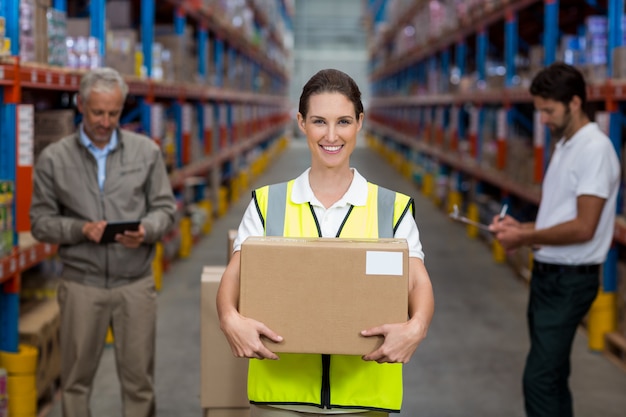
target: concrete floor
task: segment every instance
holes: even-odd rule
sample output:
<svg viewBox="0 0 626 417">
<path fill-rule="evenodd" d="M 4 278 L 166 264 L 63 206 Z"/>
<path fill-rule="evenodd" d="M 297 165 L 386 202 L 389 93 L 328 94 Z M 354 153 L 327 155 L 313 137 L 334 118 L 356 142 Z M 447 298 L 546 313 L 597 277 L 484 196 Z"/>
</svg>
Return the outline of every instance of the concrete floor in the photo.
<svg viewBox="0 0 626 417">
<path fill-rule="evenodd" d="M 405 368 L 404 405 L 400 417 L 464 417 L 471 416 L 516 417 L 524 415 L 521 391 L 521 376 L 528 345 L 525 317 L 527 287 L 508 266 L 493 262 L 490 252 L 483 242 L 467 238 L 464 226 L 452 222 L 412 185 L 369 149 L 358 147 L 351 162 L 370 181 L 415 196 L 418 222 L 426 255 L 426 265 L 434 285 L 436 301 L 436 311 L 428 337 Z M 199 403 L 200 359 L 200 275 L 203 265 L 217 265 L 226 263 L 227 231 L 237 226 L 248 200 L 247 196 L 233 206 L 227 215 L 217 220 L 210 235 L 203 238 L 188 259 L 177 261 L 165 275 L 159 297 L 156 374 L 158 416 L 194 417 L 202 415 Z M 573 349 L 571 387 L 574 395 L 576 415 L 586 417 L 623 417 L 626 413 L 626 374 L 601 355 L 588 351 L 586 334 L 580 330 Z M 119 417 L 121 408 L 119 388 L 115 371 L 113 349 L 107 348 L 97 374 L 91 407 L 94 417 Z M 252 186 L 258 186 L 295 177 L 309 165 L 309 155 L 303 140 L 296 140 Z M 58 399 L 46 413 L 51 417 L 62 416 Z"/>
</svg>

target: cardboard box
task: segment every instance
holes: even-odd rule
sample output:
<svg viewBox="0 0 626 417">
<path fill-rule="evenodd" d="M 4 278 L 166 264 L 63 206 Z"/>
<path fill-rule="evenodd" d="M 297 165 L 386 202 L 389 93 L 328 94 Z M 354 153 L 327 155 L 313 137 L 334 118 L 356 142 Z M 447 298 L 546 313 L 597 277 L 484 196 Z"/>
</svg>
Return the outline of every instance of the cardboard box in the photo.
<svg viewBox="0 0 626 417">
<path fill-rule="evenodd" d="M 74 109 L 57 109 L 53 110 L 43 110 L 35 112 L 34 121 L 35 134 L 52 135 L 57 136 L 60 138 L 72 134 L 76 130 L 76 126 L 74 122 L 75 118 L 75 113 Z"/>
<path fill-rule="evenodd" d="M 121 30 L 111 30 L 107 32 L 106 49 L 106 65 L 117 70 L 122 74 L 127 75 L 135 75 L 136 65 L 135 52 L 135 48 L 138 41 L 138 32 L 132 29 Z"/>
<path fill-rule="evenodd" d="M 127 0 L 108 0 L 106 3 L 106 20 L 110 22 L 111 29 L 126 29 L 132 27 L 133 11 L 131 2 Z"/>
<path fill-rule="evenodd" d="M 48 299 L 37 303 L 20 315 L 19 324 L 19 342 L 36 347 L 38 351 L 38 357 L 36 377 L 37 394 L 43 395 L 53 386 L 55 381 L 59 378 L 61 369 L 60 366 L 61 361 L 60 342 L 60 311 L 56 299 Z"/>
<path fill-rule="evenodd" d="M 72 109 L 61 109 L 59 110 L 48 110 L 36 111 L 34 117 L 34 127 L 35 133 L 34 138 L 33 151 L 35 159 L 37 159 L 42 150 L 51 143 L 55 142 L 66 136 L 73 134 L 76 129 L 74 122 L 76 112 Z"/>
<path fill-rule="evenodd" d="M 376 349 L 383 341 L 382 337 L 364 337 L 360 335 L 361 330 L 388 323 L 406 322 L 408 309 L 408 245 L 404 239 L 346 239 L 312 238 L 251 237 L 242 244 L 240 283 L 240 312 L 245 316 L 261 321 L 285 339 L 278 344 L 266 340 L 266 347 L 275 352 L 313 353 L 363 355 Z"/>
<path fill-rule="evenodd" d="M 249 402 L 247 396 L 247 372 L 248 360 L 234 357 L 227 341 L 220 328 L 216 306 L 216 299 L 217 291 L 225 266 L 208 266 L 203 269 L 201 280 L 201 404 L 202 408 L 221 409 L 249 409 Z M 235 416 L 235 414 L 219 414 L 218 411 L 213 410 L 210 416 Z"/>
</svg>

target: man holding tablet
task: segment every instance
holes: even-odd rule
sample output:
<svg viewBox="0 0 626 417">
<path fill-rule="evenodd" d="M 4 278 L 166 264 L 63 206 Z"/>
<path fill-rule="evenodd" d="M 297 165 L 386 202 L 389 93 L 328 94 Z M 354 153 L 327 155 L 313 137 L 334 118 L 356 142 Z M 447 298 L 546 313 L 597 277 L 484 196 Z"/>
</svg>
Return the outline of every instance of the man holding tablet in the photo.
<svg viewBox="0 0 626 417">
<path fill-rule="evenodd" d="M 107 330 L 111 326 L 115 340 L 115 354 L 123 399 L 123 416 L 146 417 L 155 415 L 154 368 L 156 313 L 156 295 L 151 268 L 155 244 L 173 224 L 176 207 L 170 183 L 159 147 L 149 137 L 118 129 L 128 87 L 118 72 L 109 68 L 99 68 L 86 73 L 80 83 L 77 106 L 83 118 L 76 133 L 46 147 L 39 156 L 34 172 L 34 190 L 30 214 L 33 236 L 38 240 L 59 245 L 58 254 L 63 263 L 63 278 L 57 290 L 61 316 L 61 375 L 63 417 L 81 417 L 91 415 L 89 404 L 93 381 L 105 343 Z"/>
</svg>

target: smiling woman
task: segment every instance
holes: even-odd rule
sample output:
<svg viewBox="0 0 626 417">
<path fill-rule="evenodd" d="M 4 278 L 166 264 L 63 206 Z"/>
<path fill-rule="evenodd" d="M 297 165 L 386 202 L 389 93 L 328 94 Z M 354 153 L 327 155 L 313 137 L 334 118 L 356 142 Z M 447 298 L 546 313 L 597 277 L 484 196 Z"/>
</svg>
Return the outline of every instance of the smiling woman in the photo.
<svg viewBox="0 0 626 417">
<path fill-rule="evenodd" d="M 431 282 L 423 263 L 424 256 L 416 223 L 412 198 L 368 182 L 350 163 L 364 116 L 360 90 L 351 77 L 335 68 L 318 71 L 305 85 L 299 102 L 298 127 L 306 136 L 311 158 L 311 166 L 297 178 L 284 183 L 262 187 L 256 190 L 240 224 L 233 248 L 234 252 L 222 278 L 217 298 L 221 326 L 236 357 L 249 357 L 248 391 L 253 417 L 267 417 L 313 415 L 341 412 L 348 416 L 383 416 L 400 410 L 402 401 L 402 364 L 407 363 L 426 335 L 434 310 L 434 303 Z M 276 354 L 263 345 L 261 336 L 280 343 L 282 337 L 262 323 L 241 315 L 237 309 L 238 304 L 241 244 L 247 237 L 273 234 L 266 229 L 269 222 L 276 225 L 277 217 L 284 237 L 367 238 L 391 237 L 407 239 L 409 250 L 409 321 L 402 323 L 390 323 L 361 331 L 363 337 L 384 336 L 384 344 L 362 357 L 339 355 L 299 354 Z M 379 221 L 381 211 L 390 214 L 387 221 Z"/>
</svg>

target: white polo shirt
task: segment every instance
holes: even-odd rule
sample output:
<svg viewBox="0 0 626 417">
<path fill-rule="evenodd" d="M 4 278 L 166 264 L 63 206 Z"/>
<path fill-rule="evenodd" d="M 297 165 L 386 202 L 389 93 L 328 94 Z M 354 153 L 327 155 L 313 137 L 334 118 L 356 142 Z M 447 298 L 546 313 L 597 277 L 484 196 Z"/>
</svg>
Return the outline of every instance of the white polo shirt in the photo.
<svg viewBox="0 0 626 417">
<path fill-rule="evenodd" d="M 300 204 L 311 202 L 319 222 L 323 237 L 335 237 L 351 205 L 358 206 L 364 206 L 367 201 L 368 188 L 366 179 L 358 173 L 356 169 L 352 168 L 354 175 L 352 183 L 343 197 L 327 209 L 321 204 L 312 191 L 309 180 L 310 168 L 295 179 L 291 198 L 293 203 Z M 233 245 L 233 252 L 239 251 L 242 243 L 248 236 L 264 236 L 264 228 L 254 202 L 252 200 L 246 210 L 239 226 L 237 235 Z M 410 257 L 417 257 L 424 261 L 424 256 L 415 219 L 407 213 L 400 222 L 395 234 L 394 238 L 405 238 L 408 243 Z"/>
<path fill-rule="evenodd" d="M 542 184 L 542 196 L 535 224 L 535 229 L 544 229 L 574 219 L 577 214 L 577 196 L 590 195 L 606 199 L 595 234 L 590 241 L 578 244 L 555 246 L 544 245 L 534 253 L 535 259 L 542 262 L 568 265 L 599 264 L 604 262 L 613 237 L 617 197 L 620 181 L 620 164 L 614 147 L 610 140 L 599 128 L 596 123 L 589 123 L 580 129 L 567 141 L 561 140 L 557 143 Z"/>
</svg>

